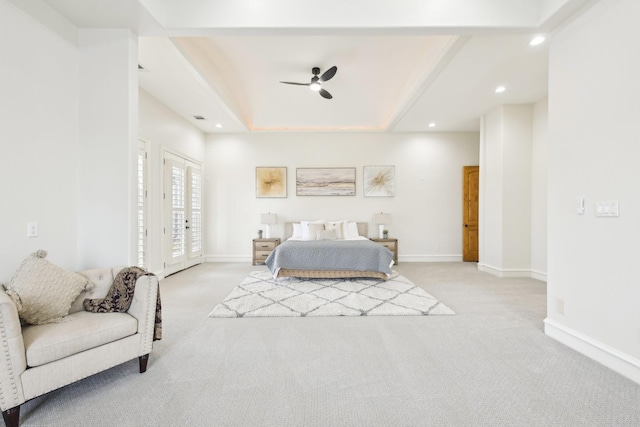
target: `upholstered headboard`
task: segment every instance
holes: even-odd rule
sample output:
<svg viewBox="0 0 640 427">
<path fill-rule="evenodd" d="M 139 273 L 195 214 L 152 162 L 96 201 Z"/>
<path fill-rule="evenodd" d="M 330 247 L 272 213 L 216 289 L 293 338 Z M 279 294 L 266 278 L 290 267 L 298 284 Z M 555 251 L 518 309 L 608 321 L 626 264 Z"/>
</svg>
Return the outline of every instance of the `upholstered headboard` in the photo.
<svg viewBox="0 0 640 427">
<path fill-rule="evenodd" d="M 298 223 L 301 221 L 294 221 L 292 222 L 285 222 L 284 238 L 285 240 L 290 238 L 293 234 L 293 222 Z M 358 232 L 360 236 L 368 237 L 368 223 L 358 222 L 357 221 Z"/>
</svg>

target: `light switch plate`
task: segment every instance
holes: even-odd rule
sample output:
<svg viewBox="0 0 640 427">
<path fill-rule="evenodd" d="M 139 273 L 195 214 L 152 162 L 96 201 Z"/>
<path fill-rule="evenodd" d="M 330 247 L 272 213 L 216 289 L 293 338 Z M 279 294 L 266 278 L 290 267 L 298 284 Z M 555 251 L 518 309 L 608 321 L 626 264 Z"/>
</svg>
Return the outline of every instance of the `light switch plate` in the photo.
<svg viewBox="0 0 640 427">
<path fill-rule="evenodd" d="M 619 202 L 617 201 L 604 201 L 602 202 L 596 202 L 596 217 L 620 217 Z"/>
</svg>

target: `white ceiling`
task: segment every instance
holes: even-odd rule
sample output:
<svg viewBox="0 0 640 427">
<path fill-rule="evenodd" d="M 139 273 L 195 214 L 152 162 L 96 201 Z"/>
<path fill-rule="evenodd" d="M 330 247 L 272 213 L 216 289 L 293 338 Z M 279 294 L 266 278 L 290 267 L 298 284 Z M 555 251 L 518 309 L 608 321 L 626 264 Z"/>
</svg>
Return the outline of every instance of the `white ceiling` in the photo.
<svg viewBox="0 0 640 427">
<path fill-rule="evenodd" d="M 204 132 L 299 131 L 387 131 L 391 132 L 478 131 L 481 115 L 498 105 L 506 103 L 531 103 L 543 98 L 547 92 L 548 43 L 531 47 L 528 42 L 535 34 L 547 34 L 592 1 L 582 0 L 325 0 L 321 3 L 298 0 L 182 0 L 178 2 L 166 0 L 42 0 L 78 28 L 132 28 L 139 36 L 140 86 Z M 284 85 L 279 81 L 310 82 L 313 67 L 320 67 L 322 72 L 334 65 L 338 67 L 337 75 L 322 86 L 334 96 L 330 101 L 304 86 Z M 505 85 L 506 92 L 496 95 L 495 87 Z"/>
</svg>

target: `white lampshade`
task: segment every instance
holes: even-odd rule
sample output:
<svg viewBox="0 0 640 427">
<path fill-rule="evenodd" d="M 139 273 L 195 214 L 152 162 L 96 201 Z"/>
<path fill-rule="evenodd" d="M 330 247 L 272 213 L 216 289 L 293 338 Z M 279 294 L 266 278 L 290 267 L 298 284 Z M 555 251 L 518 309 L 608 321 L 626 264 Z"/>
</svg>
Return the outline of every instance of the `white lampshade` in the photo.
<svg viewBox="0 0 640 427">
<path fill-rule="evenodd" d="M 376 214 L 374 216 L 374 221 L 376 225 L 386 225 L 391 224 L 391 215 L 387 213 L 387 214 L 380 212 L 382 213 Z"/>
<path fill-rule="evenodd" d="M 269 213 L 265 214 L 261 214 L 261 223 L 266 225 L 266 238 L 271 238 L 271 225 L 273 224 L 277 224 L 277 214 Z"/>
<path fill-rule="evenodd" d="M 277 224 L 277 214 L 268 213 L 266 214 L 261 214 L 261 223 L 264 224 L 268 225 Z"/>
<path fill-rule="evenodd" d="M 379 227 L 379 238 L 384 238 L 384 229 L 386 225 L 391 224 L 391 215 L 387 213 L 386 214 L 381 212 L 382 213 L 376 214 L 374 216 L 374 223 L 378 225 Z"/>
</svg>

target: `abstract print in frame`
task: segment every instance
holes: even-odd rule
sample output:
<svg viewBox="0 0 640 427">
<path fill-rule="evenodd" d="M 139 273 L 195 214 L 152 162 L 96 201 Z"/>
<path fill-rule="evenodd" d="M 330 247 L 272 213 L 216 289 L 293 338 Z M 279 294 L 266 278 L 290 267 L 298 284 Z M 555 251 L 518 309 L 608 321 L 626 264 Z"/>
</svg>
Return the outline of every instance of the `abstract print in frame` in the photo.
<svg viewBox="0 0 640 427">
<path fill-rule="evenodd" d="M 356 180 L 356 168 L 353 167 L 349 168 L 296 168 L 296 196 L 355 196 L 356 192 L 355 182 Z"/>
<path fill-rule="evenodd" d="M 391 197 L 395 196 L 395 170 L 394 166 L 364 166 L 363 170 L 364 190 L 364 197 Z"/>
<path fill-rule="evenodd" d="M 256 167 L 256 198 L 287 198 L 287 167 Z"/>
</svg>

